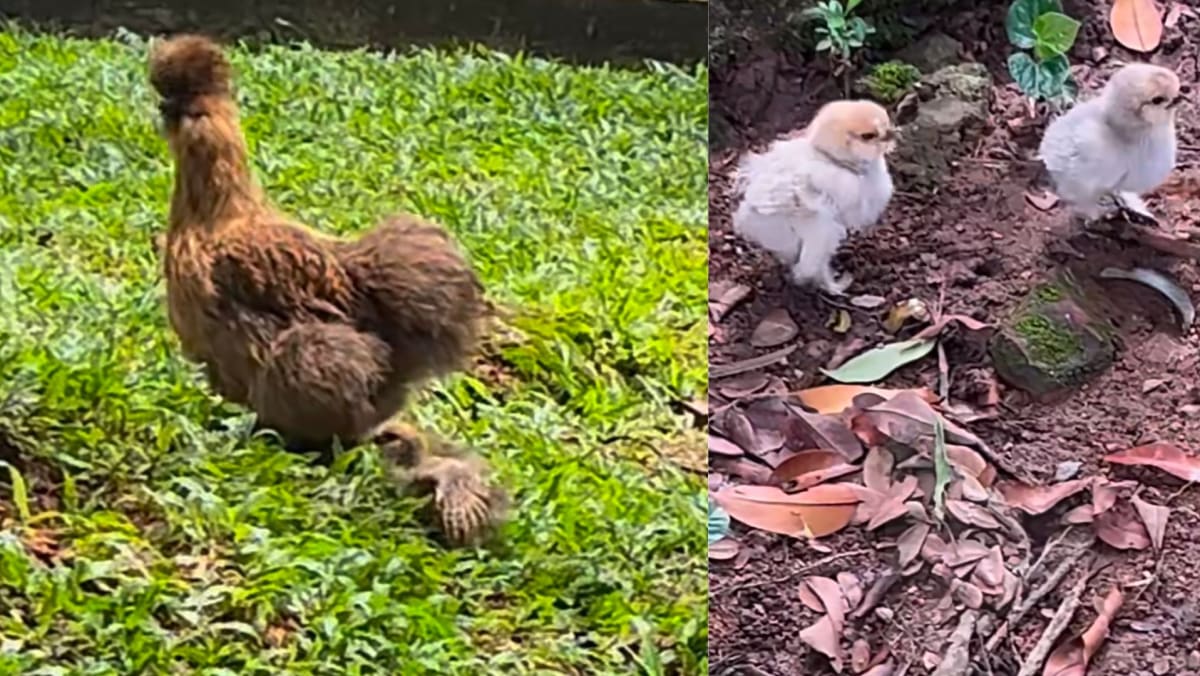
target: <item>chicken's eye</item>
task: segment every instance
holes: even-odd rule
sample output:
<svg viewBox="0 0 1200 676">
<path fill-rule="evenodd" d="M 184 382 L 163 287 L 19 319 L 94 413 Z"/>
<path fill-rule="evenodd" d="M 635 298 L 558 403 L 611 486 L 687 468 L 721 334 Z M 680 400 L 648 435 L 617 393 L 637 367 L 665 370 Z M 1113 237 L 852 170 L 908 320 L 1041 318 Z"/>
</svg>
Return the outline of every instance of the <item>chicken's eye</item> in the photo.
<svg viewBox="0 0 1200 676">
<path fill-rule="evenodd" d="M 1151 103 L 1154 105 L 1163 105 L 1167 100 L 1165 96 L 1157 96 L 1151 99 Z"/>
<path fill-rule="evenodd" d="M 875 132 L 868 132 L 860 135 L 860 138 L 865 141 L 871 141 L 877 138 L 878 134 Z"/>
</svg>

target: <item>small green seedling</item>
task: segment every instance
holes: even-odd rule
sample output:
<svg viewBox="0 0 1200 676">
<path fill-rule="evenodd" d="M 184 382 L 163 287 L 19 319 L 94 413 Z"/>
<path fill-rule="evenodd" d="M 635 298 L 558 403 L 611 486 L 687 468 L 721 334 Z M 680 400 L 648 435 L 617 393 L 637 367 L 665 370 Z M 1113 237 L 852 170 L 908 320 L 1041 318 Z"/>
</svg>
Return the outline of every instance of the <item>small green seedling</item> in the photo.
<svg viewBox="0 0 1200 676">
<path fill-rule="evenodd" d="M 1032 50 L 1032 56 L 1026 51 L 1016 51 L 1007 59 L 1010 73 L 1022 91 L 1031 98 L 1049 101 L 1071 99 L 1077 90 L 1071 78 L 1066 53 L 1074 45 L 1081 22 L 1063 14 L 1061 0 L 1015 0 L 1010 7 L 1006 19 L 1006 33 L 1013 46 L 1021 50 Z"/>
<path fill-rule="evenodd" d="M 850 15 L 862 0 L 845 0 L 844 6 L 840 0 L 818 1 L 816 5 L 803 11 L 802 16 L 807 19 L 818 19 L 823 23 L 815 28 L 819 39 L 816 47 L 817 51 L 828 51 L 833 59 L 843 64 L 848 63 L 854 51 L 862 47 L 867 36 L 874 33 L 874 28 L 860 17 Z"/>
</svg>

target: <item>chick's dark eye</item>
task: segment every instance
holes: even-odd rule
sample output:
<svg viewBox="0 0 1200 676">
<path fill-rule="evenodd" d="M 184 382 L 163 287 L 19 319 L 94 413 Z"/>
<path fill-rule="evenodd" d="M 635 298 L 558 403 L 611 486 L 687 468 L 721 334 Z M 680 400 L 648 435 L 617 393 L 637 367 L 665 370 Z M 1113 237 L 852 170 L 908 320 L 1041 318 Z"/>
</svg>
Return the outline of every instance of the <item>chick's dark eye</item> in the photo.
<svg viewBox="0 0 1200 676">
<path fill-rule="evenodd" d="M 1162 96 L 1157 96 L 1151 99 L 1151 103 L 1155 105 L 1161 105 L 1167 102 L 1166 97 Z"/>
<path fill-rule="evenodd" d="M 861 138 L 865 141 L 870 141 L 876 139 L 878 136 L 878 134 L 874 132 L 869 132 L 861 134 Z"/>
</svg>

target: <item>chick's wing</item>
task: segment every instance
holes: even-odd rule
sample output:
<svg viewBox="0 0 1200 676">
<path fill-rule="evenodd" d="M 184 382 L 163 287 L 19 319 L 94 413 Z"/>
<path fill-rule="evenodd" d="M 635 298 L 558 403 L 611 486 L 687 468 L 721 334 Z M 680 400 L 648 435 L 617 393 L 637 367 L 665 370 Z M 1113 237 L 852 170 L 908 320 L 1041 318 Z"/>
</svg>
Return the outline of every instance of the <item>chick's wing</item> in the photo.
<svg viewBox="0 0 1200 676">
<path fill-rule="evenodd" d="M 1099 190 L 1110 190 L 1118 184 L 1125 171 L 1125 156 L 1126 148 L 1104 121 L 1099 106 L 1089 101 L 1076 107 L 1060 118 L 1054 121 L 1047 130 L 1039 149 L 1039 155 L 1049 170 L 1063 174 L 1073 182 L 1085 183 Z"/>
<path fill-rule="evenodd" d="M 212 279 L 219 302 L 232 314 L 270 315 L 280 320 L 314 319 L 324 321 L 347 322 L 352 314 L 353 292 L 352 282 L 329 246 L 303 229 L 287 224 L 268 224 L 258 229 L 220 240 L 214 253 Z"/>
<path fill-rule="evenodd" d="M 836 207 L 826 192 L 821 189 L 817 173 L 822 167 L 806 153 L 776 151 L 749 158 L 741 168 L 742 177 L 740 184 L 744 191 L 744 199 L 750 207 L 762 214 L 794 214 L 798 216 L 836 213 Z"/>
</svg>

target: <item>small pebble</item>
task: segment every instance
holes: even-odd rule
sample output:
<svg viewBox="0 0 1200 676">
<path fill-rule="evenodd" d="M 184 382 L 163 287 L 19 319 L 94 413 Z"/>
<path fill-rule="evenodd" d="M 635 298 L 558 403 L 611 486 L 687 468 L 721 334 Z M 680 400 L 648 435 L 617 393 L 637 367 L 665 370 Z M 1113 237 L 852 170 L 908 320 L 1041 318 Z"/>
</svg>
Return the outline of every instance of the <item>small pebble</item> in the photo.
<svg viewBox="0 0 1200 676">
<path fill-rule="evenodd" d="M 1058 464 L 1055 473 L 1055 481 L 1066 481 L 1077 475 L 1081 469 L 1082 463 L 1078 461 L 1066 461 Z"/>
<path fill-rule="evenodd" d="M 1161 658 L 1155 662 L 1152 668 L 1154 673 L 1158 676 L 1164 676 L 1170 672 L 1171 667 L 1168 658 Z"/>
<path fill-rule="evenodd" d="M 895 615 L 894 611 L 886 607 L 877 607 L 874 611 L 875 615 L 885 622 L 891 622 Z"/>
<path fill-rule="evenodd" d="M 1193 650 L 1188 655 L 1186 659 L 1186 666 L 1190 669 L 1200 669 L 1200 650 Z"/>
</svg>

